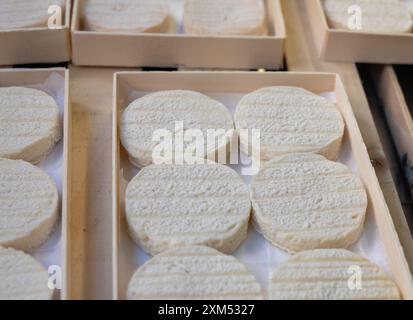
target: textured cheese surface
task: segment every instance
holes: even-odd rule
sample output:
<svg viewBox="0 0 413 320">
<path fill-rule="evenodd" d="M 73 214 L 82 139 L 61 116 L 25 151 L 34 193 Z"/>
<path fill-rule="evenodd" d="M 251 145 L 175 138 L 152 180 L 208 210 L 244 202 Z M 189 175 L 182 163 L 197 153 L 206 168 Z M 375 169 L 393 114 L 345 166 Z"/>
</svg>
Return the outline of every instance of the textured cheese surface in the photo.
<svg viewBox="0 0 413 320">
<path fill-rule="evenodd" d="M 407 33 L 412 31 L 413 25 L 413 17 L 409 14 L 407 4 L 398 0 L 323 0 L 323 3 L 327 18 L 333 28 L 349 29 L 348 24 L 349 19 L 352 15 L 348 13 L 348 8 L 355 5 L 360 7 L 362 11 L 361 31 L 393 33 Z"/>
<path fill-rule="evenodd" d="M 296 252 L 304 250 L 323 248 L 345 248 L 357 241 L 362 231 L 367 207 L 367 196 L 362 182 L 345 165 L 327 160 L 320 155 L 306 154 L 294 154 L 274 159 L 263 166 L 257 176 L 254 177 L 251 187 L 251 197 L 253 209 L 253 221 L 258 230 L 275 245 L 289 252 Z"/>
<path fill-rule="evenodd" d="M 177 249 L 158 255 L 138 269 L 133 276 L 128 287 L 127 298 L 131 300 L 253 300 L 259 300 L 263 298 L 260 286 L 253 275 L 249 273 L 246 267 L 233 257 L 218 252 L 212 248 L 195 246 Z"/>
<path fill-rule="evenodd" d="M 86 0 L 83 9 L 83 23 L 86 30 L 106 32 L 131 32 L 135 33 L 150 32 L 166 32 L 168 27 L 169 15 L 167 0 L 119 0 L 115 1 L 111 0 Z"/>
<path fill-rule="evenodd" d="M 22 252 L 11 249 L 0 247 L 0 300 L 50 300 L 52 297 L 53 291 L 48 289 L 48 274 L 41 264 L 37 262 L 34 258 Z"/>
<path fill-rule="evenodd" d="M 167 130 L 173 136 L 180 132 L 176 128 L 176 122 L 183 122 L 183 136 L 190 130 L 200 130 L 205 144 L 208 140 L 208 131 L 212 129 L 218 129 L 224 132 L 217 134 L 215 146 L 204 146 L 204 156 L 209 158 L 224 149 L 225 151 L 229 142 L 227 133 L 231 131 L 233 136 L 234 126 L 231 114 L 226 107 L 219 102 L 208 97 L 200 93 L 189 91 L 175 90 L 177 91 L 162 91 L 149 94 L 132 102 L 125 110 L 122 115 L 121 124 L 121 140 L 123 145 L 128 152 L 132 163 L 139 167 L 143 167 L 153 163 L 152 151 L 159 143 L 153 140 L 155 132 L 159 130 Z M 188 145 L 186 144 L 182 151 L 187 150 Z"/>
<path fill-rule="evenodd" d="M 59 109 L 55 100 L 50 96 L 42 91 L 34 89 L 21 87 L 6 87 L 0 89 L 0 157 L 15 159 L 20 159 L 34 163 L 38 163 L 46 157 L 62 135 L 62 130 L 59 120 Z"/>
<path fill-rule="evenodd" d="M 266 24 L 266 12 L 263 0 L 186 0 L 184 14 L 184 26 L 185 32 L 189 34 L 212 35 L 267 35 L 268 32 Z"/>
<path fill-rule="evenodd" d="M 26 251 L 34 248 L 46 241 L 55 226 L 58 216 L 58 194 L 56 186 L 54 182 L 48 175 L 38 168 L 26 162 L 19 160 L 9 160 L 0 158 L 0 245 Z"/>
<path fill-rule="evenodd" d="M 144 168 L 129 184 L 126 191 L 126 214 L 131 235 L 144 250 L 154 255 L 173 248 L 192 245 L 207 245 L 225 253 L 232 253 L 247 236 L 247 231 L 251 208 L 248 188 L 236 172 L 227 166 L 216 164 L 207 164 L 205 165 L 154 165 Z"/>
<path fill-rule="evenodd" d="M 314 94 L 303 89 L 294 87 L 279 87 L 264 88 L 247 95 L 239 102 L 235 114 L 235 122 L 237 130 L 246 129 L 260 131 L 260 160 L 264 162 L 281 155 L 289 153 L 311 152 L 321 154 L 331 160 L 337 160 L 340 151 L 344 129 L 344 123 L 339 110 L 334 104 L 325 98 Z M 241 136 L 240 143 L 242 152 L 250 154 L 258 147 L 247 140 L 247 135 Z"/>
<path fill-rule="evenodd" d="M 51 16 L 48 12 L 48 8 L 52 5 L 58 5 L 63 8 L 64 4 L 64 0 L 0 0 L 0 29 L 15 29 L 35 27 L 47 27 L 48 18 Z"/>
<path fill-rule="evenodd" d="M 347 250 L 327 250 L 318 250 L 301 252 L 294 256 L 275 270 L 271 276 L 270 289 L 270 299 L 275 300 L 383 300 L 387 299 L 392 300 L 396 300 L 400 299 L 398 288 L 375 264 Z M 357 289 L 357 280 L 361 280 L 361 285 L 360 290 Z M 360 278 L 351 276 L 359 272 Z"/>
</svg>

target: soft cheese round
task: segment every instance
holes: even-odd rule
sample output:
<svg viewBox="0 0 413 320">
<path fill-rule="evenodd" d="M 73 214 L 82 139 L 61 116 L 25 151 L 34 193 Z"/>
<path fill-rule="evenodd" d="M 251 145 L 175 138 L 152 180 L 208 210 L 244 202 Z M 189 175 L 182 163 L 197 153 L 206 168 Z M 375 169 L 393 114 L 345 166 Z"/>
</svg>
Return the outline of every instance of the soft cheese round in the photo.
<svg viewBox="0 0 413 320">
<path fill-rule="evenodd" d="M 229 167 L 215 163 L 202 165 L 154 165 L 144 168 L 129 184 L 126 191 L 126 215 L 131 235 L 137 244 L 150 254 L 154 255 L 164 251 L 178 247 L 194 245 L 207 245 L 225 253 L 231 253 L 246 239 L 251 207 L 248 188 L 237 173 Z"/>
<path fill-rule="evenodd" d="M 261 288 L 253 275 L 249 273 L 246 267 L 232 256 L 225 255 L 211 248 L 198 246 L 175 249 L 158 255 L 138 269 L 130 280 L 126 296 L 130 300 L 148 300 L 152 299 L 161 300 L 259 300 L 263 299 Z"/>
<path fill-rule="evenodd" d="M 268 161 L 275 157 L 285 154 L 291 153 L 308 152 L 321 154 L 331 160 L 336 160 L 339 156 L 344 130 L 344 122 L 340 112 L 334 104 L 325 98 L 300 88 L 292 87 L 268 87 L 256 91 L 245 96 L 238 104 L 235 114 L 235 124 L 238 131 L 245 130 L 251 131 L 259 129 L 260 137 L 260 143 L 251 140 L 251 135 L 240 134 L 240 142 L 242 151 L 253 156 L 254 160 L 259 156 L 261 162 Z"/>
<path fill-rule="evenodd" d="M 324 9 L 329 22 L 332 27 L 340 29 L 350 29 L 348 23 L 351 16 L 348 12 L 348 8 L 352 6 L 358 6 L 362 9 L 361 24 L 361 31 L 392 33 L 408 33 L 412 31 L 413 27 L 413 17 L 409 14 L 407 4 L 397 0 L 323 0 Z"/>
<path fill-rule="evenodd" d="M 54 181 L 45 173 L 40 169 L 28 163 L 21 160 L 10 160 L 0 158 L 0 245 L 6 247 L 12 247 L 16 249 L 27 251 L 35 248 L 47 240 L 49 236 L 52 232 L 58 218 L 58 192 Z"/>
<path fill-rule="evenodd" d="M 184 12 L 184 26 L 185 32 L 189 34 L 210 35 L 266 35 L 268 31 L 266 23 L 266 13 L 265 6 L 262 0 L 227 0 L 223 1 L 219 0 L 186 0 Z"/>
<path fill-rule="evenodd" d="M 154 140 L 154 133 L 160 130 L 166 130 L 171 134 L 172 138 L 180 132 L 183 136 L 195 130 L 200 131 L 205 144 L 202 149 L 204 157 L 210 159 L 229 150 L 228 146 L 234 134 L 234 126 L 231 114 L 223 104 L 200 93 L 192 91 L 176 90 L 172 91 L 162 91 L 149 94 L 132 102 L 124 111 L 122 115 L 120 132 L 122 144 L 128 152 L 132 163 L 140 168 L 153 163 L 153 150 L 160 143 Z M 207 145 L 212 130 L 217 129 L 215 143 Z M 184 151 L 167 150 L 174 154 L 180 152 L 187 151 L 189 143 L 184 142 Z M 175 128 L 178 123 L 183 124 L 183 128 Z M 173 164 L 176 158 L 172 156 Z"/>
<path fill-rule="evenodd" d="M 86 30 L 105 32 L 120 32 L 143 33 L 160 33 L 167 32 L 169 24 L 169 11 L 168 4 L 166 0 L 111 0 L 86 0 L 83 9 L 83 25 Z"/>
<path fill-rule="evenodd" d="M 280 87 L 269 87 L 258 90 L 243 97 L 237 107 L 235 114 L 236 129 L 239 131 L 248 129 L 248 131 L 259 130 L 260 136 L 259 152 L 256 143 L 251 143 L 250 135 L 240 135 L 240 143 L 242 151 L 255 157 L 260 156 L 260 161 L 264 162 L 281 155 L 291 153 L 308 152 L 321 154 L 331 160 L 337 160 L 340 151 L 344 129 L 344 122 L 340 112 L 334 103 L 325 98 L 300 88 L 278 86 Z"/>
<path fill-rule="evenodd" d="M 400 300 L 400 295 L 397 287 L 378 266 L 364 258 L 346 250 L 334 249 L 322 249 L 320 250 L 306 251 L 297 254 L 274 270 L 271 276 L 270 285 L 270 299 L 275 300 Z"/>
<path fill-rule="evenodd" d="M 47 22 L 51 15 L 48 12 L 49 7 L 53 5 L 59 5 L 62 9 L 64 6 L 64 0 L 0 0 L 0 29 L 15 29 L 39 27 L 47 27 Z"/>
<path fill-rule="evenodd" d="M 40 90 L 22 87 L 2 87 L 0 91 L 0 157 L 12 159 L 21 159 L 33 163 L 37 163 L 44 159 L 50 152 L 57 142 L 61 139 L 62 133 L 62 129 L 59 120 L 59 109 L 57 103 L 51 96 Z"/>
<path fill-rule="evenodd" d="M 0 300 L 49 300 L 52 298 L 53 290 L 48 289 L 48 274 L 42 265 L 29 255 L 13 249 L 0 247 Z"/>
<path fill-rule="evenodd" d="M 367 205 L 367 196 L 362 182 L 343 164 L 330 161 L 319 155 L 309 154 L 291 154 L 274 159 L 263 166 L 253 180 L 251 187 L 251 198 L 253 210 L 253 222 L 257 229 L 270 241 L 275 245 L 289 252 L 323 248 L 345 248 L 357 241 L 362 232 Z"/>
</svg>

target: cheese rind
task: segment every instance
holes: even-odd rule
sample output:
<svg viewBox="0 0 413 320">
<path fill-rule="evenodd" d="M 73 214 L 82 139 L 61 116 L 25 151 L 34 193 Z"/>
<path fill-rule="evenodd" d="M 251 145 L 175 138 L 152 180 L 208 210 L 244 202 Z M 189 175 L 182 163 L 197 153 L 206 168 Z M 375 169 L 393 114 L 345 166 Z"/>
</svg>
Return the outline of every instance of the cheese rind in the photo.
<svg viewBox="0 0 413 320">
<path fill-rule="evenodd" d="M 399 300 L 400 296 L 399 291 L 396 285 L 378 266 L 364 258 L 346 250 L 335 249 L 325 250 L 317 250 L 300 252 L 282 264 L 273 271 L 270 282 L 270 299 L 275 300 Z"/>
<path fill-rule="evenodd" d="M 289 252 L 293 252 L 322 248 L 346 248 L 358 240 L 362 232 L 367 208 L 367 195 L 361 180 L 357 177 L 343 164 L 330 161 L 319 155 L 309 154 L 293 154 L 273 159 L 261 167 L 260 171 L 253 179 L 251 186 L 251 198 L 253 210 L 253 223 L 257 230 L 276 246 Z"/>
<path fill-rule="evenodd" d="M 20 87 L 5 87 L 0 89 L 0 157 L 12 159 L 21 159 L 36 164 L 43 160 L 51 151 L 55 145 L 62 137 L 62 130 L 59 118 L 59 108 L 54 98 L 42 91 L 35 89 Z"/>
<path fill-rule="evenodd" d="M 321 154 L 331 160 L 336 160 L 340 152 L 345 125 L 340 112 L 334 103 L 323 97 L 319 96 L 301 88 L 280 86 L 276 87 L 269 87 L 260 89 L 243 97 L 237 106 L 234 118 L 237 130 L 239 134 L 241 151 L 252 156 L 255 161 L 258 156 L 262 163 L 284 154 L 305 152 Z M 259 144 L 251 139 L 251 133 L 259 130 L 260 136 Z M 249 134 L 241 134 L 241 130 L 248 130 Z"/>
<path fill-rule="evenodd" d="M 82 19 L 84 29 L 92 31 L 107 32 L 153 33 L 160 33 L 167 32 L 169 25 L 169 8 L 166 0 L 119 0 L 115 1 L 109 0 L 86 0 L 83 9 Z"/>
<path fill-rule="evenodd" d="M 338 29 L 350 29 L 349 24 L 356 11 L 349 11 L 349 8 L 355 8 L 359 7 L 361 10 L 361 29 L 354 30 L 356 31 L 394 33 L 410 33 L 413 28 L 413 17 L 409 14 L 407 4 L 397 0 L 323 0 L 323 4 L 326 15 L 331 26 Z"/>
<path fill-rule="evenodd" d="M 127 293 L 127 299 L 132 300 L 244 300 L 259 300 L 263 299 L 261 288 L 253 275 L 248 272 L 247 268 L 232 256 L 222 254 L 211 248 L 199 246 L 175 249 L 155 256 L 136 271 L 129 283 Z"/>
<path fill-rule="evenodd" d="M 0 300 L 51 300 L 54 291 L 48 288 L 48 281 L 49 275 L 42 265 L 30 256 L 20 251 L 9 248 L 0 247 Z"/>
<path fill-rule="evenodd" d="M 6 247 L 11 247 L 20 250 L 29 251 L 37 247 L 47 240 L 53 231 L 58 219 L 58 192 L 54 181 L 45 173 L 40 169 L 28 163 L 21 160 L 10 160 L 0 158 L 0 245 Z"/>
<path fill-rule="evenodd" d="M 154 165 L 144 168 L 128 185 L 126 192 L 126 198 L 125 209 L 130 233 L 135 242 L 147 252 L 153 255 L 178 247 L 194 245 L 207 245 L 225 253 L 231 253 L 246 239 L 251 207 L 248 188 L 236 172 L 227 166 L 216 164 L 204 165 Z"/>
<path fill-rule="evenodd" d="M 228 0 L 224 1 L 216 0 L 185 0 L 184 25 L 185 32 L 189 34 L 210 35 L 248 35 L 263 36 L 268 34 L 268 30 L 266 24 L 266 13 L 265 6 L 262 0 Z"/>
<path fill-rule="evenodd" d="M 122 113 L 120 133 L 122 144 L 129 153 L 130 160 L 135 166 L 144 167 L 156 162 L 158 164 L 164 160 L 170 163 L 177 163 L 176 158 L 183 159 L 182 163 L 188 163 L 185 154 L 192 150 L 191 145 L 199 146 L 197 158 L 207 158 L 213 160 L 219 155 L 225 158 L 234 135 L 234 126 L 231 114 L 223 104 L 198 92 L 181 90 L 154 92 L 132 102 Z M 153 152 L 157 146 L 163 146 L 164 143 L 166 153 L 170 152 L 171 158 L 162 159 Z M 185 140 L 187 135 L 191 137 L 197 136 L 195 131 L 199 132 L 200 140 Z M 160 140 L 156 140 L 156 132 L 163 135 Z M 164 141 L 169 134 L 171 144 Z M 175 147 L 181 142 L 183 147 Z M 211 141 L 216 143 L 207 143 Z M 201 141 L 198 145 L 197 141 Z"/>
</svg>

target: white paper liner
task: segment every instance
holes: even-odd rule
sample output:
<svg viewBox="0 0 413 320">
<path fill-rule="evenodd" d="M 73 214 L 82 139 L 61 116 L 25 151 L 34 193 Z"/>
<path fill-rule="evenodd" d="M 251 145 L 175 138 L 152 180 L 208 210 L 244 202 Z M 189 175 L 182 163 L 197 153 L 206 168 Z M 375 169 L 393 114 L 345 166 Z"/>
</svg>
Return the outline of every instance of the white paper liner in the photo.
<svg viewBox="0 0 413 320">
<path fill-rule="evenodd" d="M 121 147 L 120 180 L 120 210 L 121 218 L 119 256 L 119 275 L 120 299 L 124 299 L 128 282 L 136 269 L 152 257 L 147 254 L 133 242 L 128 233 L 124 209 L 125 190 L 128 182 L 140 171 L 129 162 L 127 152 Z M 263 289 L 265 297 L 268 297 L 268 285 L 271 272 L 281 263 L 290 257 L 290 255 L 274 246 L 260 235 L 250 223 L 248 238 L 236 251 L 233 255 L 248 267 L 260 283 Z M 363 233 L 358 242 L 348 249 L 374 262 L 382 268 L 390 277 L 394 278 L 390 271 L 387 259 L 371 206 L 367 210 L 366 220 Z M 244 94 L 232 93 L 200 92 L 223 103 L 234 114 L 237 104 Z M 354 174 L 359 175 L 359 169 L 351 149 L 350 143 L 344 139 L 340 157 L 338 161 L 348 166 Z M 126 108 L 130 102 L 149 93 L 149 92 L 130 91 L 129 100 L 121 107 Z M 336 102 L 335 92 L 320 94 L 332 101 Z M 242 176 L 245 183 L 250 184 L 252 176 Z M 230 166 L 240 174 L 242 165 Z"/>
<path fill-rule="evenodd" d="M 59 210 L 60 214 L 58 223 L 55 228 L 55 230 L 47 241 L 39 247 L 28 253 L 37 259 L 47 270 L 51 266 L 57 266 L 61 267 L 61 210 L 62 188 L 63 164 L 63 137 L 56 145 L 46 159 L 37 165 L 40 168 L 50 176 L 55 182 L 58 189 L 59 197 Z M 58 104 L 60 121 L 63 129 L 63 127 L 65 92 L 65 79 L 59 73 L 53 72 L 44 83 L 34 84 L 26 87 L 42 90 L 52 96 Z"/>
</svg>

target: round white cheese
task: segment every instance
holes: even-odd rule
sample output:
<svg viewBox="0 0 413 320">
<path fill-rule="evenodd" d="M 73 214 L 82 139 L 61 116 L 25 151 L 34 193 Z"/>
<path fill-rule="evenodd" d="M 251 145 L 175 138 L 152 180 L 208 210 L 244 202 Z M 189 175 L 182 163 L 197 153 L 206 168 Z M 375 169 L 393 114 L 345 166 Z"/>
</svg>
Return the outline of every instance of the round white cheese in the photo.
<svg viewBox="0 0 413 320">
<path fill-rule="evenodd" d="M 268 31 L 266 23 L 266 11 L 265 6 L 262 0 L 227 0 L 223 1 L 219 0 L 185 0 L 184 25 L 185 32 L 189 34 L 208 35 L 243 35 L 260 36 L 267 35 Z"/>
<path fill-rule="evenodd" d="M 165 131 L 171 136 L 171 143 L 166 143 L 165 152 L 172 155 L 168 163 L 176 163 L 176 155 L 187 163 L 185 153 L 196 148 L 198 158 L 207 158 L 213 161 L 217 155 L 225 157 L 229 150 L 228 146 L 233 139 L 234 129 L 232 115 L 224 105 L 198 92 L 178 90 L 172 91 L 162 91 L 149 94 L 132 102 L 124 111 L 122 115 L 120 132 L 122 144 L 128 152 L 132 163 L 139 167 L 147 166 L 160 159 L 153 151 L 158 146 L 162 146 L 162 142 L 155 139 L 156 132 Z M 192 137 L 196 137 L 195 131 L 199 132 L 201 143 L 192 143 Z M 185 140 L 187 133 L 191 138 L 190 142 Z M 177 142 L 182 144 L 182 148 L 176 148 Z M 192 144 L 195 148 L 190 148 Z"/>
<path fill-rule="evenodd" d="M 319 155 L 309 154 L 293 154 L 274 159 L 263 166 L 253 180 L 251 186 L 251 198 L 253 209 L 253 222 L 257 229 L 270 241 L 275 245 L 289 252 L 298 252 L 304 250 L 323 248 L 345 248 L 357 241 L 362 232 L 367 205 L 367 196 L 362 182 L 343 164 L 330 161 Z"/>
<path fill-rule="evenodd" d="M 177 249 L 158 255 L 137 270 L 130 281 L 127 292 L 127 299 L 132 300 L 226 300 L 259 300 L 263 298 L 260 286 L 252 274 L 248 272 L 247 268 L 232 256 L 225 255 L 211 248 L 195 246 Z"/>
<path fill-rule="evenodd" d="M 380 269 L 377 265 L 347 250 L 332 249 L 328 250 L 322 250 L 306 251 L 297 254 L 275 269 L 271 276 L 270 287 L 270 299 L 275 300 L 400 300 L 400 295 L 397 286 Z"/>
<path fill-rule="evenodd" d="M 52 298 L 53 290 L 48 289 L 48 274 L 44 267 L 33 258 L 25 253 L 13 249 L 0 247 L 0 300 L 49 300 Z"/>
<path fill-rule="evenodd" d="M 284 154 L 305 152 L 321 154 L 331 160 L 336 160 L 339 156 L 344 130 L 344 122 L 340 112 L 334 103 L 323 97 L 319 96 L 301 88 L 279 86 L 281 87 L 269 87 L 258 90 L 243 97 L 237 107 L 235 114 L 236 129 L 240 132 L 242 130 L 248 130 L 251 134 L 254 130 L 260 132 L 260 139 L 259 144 L 250 138 L 250 134 L 240 134 L 240 143 L 242 152 L 253 156 L 254 160 L 259 156 L 261 162 L 269 161 L 273 158 Z"/>
<path fill-rule="evenodd" d="M 154 165 L 144 168 L 129 184 L 126 191 L 126 215 L 131 236 L 144 250 L 153 255 L 178 247 L 194 245 L 207 245 L 225 253 L 231 253 L 246 239 L 251 207 L 248 188 L 237 173 L 229 167 L 218 164 L 208 164 L 204 165 Z"/>
<path fill-rule="evenodd" d="M 87 30 L 105 32 L 119 32 L 142 33 L 161 33 L 167 31 L 169 24 L 169 8 L 166 0 L 111 0 L 85 0 L 83 10 L 83 27 Z"/>
<path fill-rule="evenodd" d="M 59 205 L 57 188 L 54 182 L 48 175 L 38 168 L 26 162 L 19 160 L 9 160 L 0 158 L 0 245 L 6 247 L 12 247 L 16 249 L 27 251 L 37 247 L 45 241 L 46 241 L 54 229 L 58 218 L 58 209 Z"/>
</svg>

